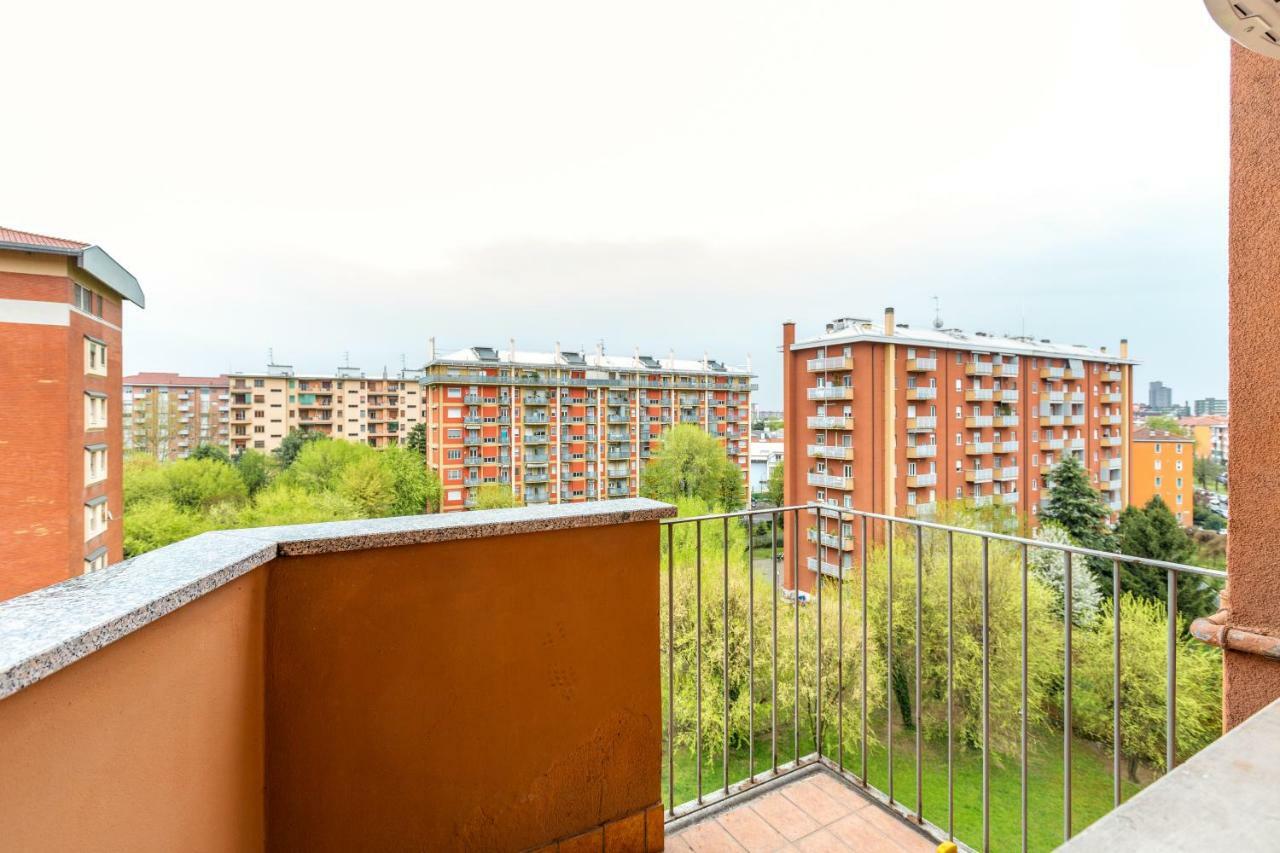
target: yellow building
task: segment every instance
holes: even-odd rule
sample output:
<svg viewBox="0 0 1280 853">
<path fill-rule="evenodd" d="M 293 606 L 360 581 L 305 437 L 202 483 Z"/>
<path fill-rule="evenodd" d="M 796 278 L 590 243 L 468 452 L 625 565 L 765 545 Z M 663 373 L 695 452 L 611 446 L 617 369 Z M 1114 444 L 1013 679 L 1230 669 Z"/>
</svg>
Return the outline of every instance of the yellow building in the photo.
<svg viewBox="0 0 1280 853">
<path fill-rule="evenodd" d="M 1191 434 L 1195 442 L 1195 456 L 1202 458 L 1207 458 L 1225 464 L 1229 458 L 1228 443 L 1228 418 L 1224 416 L 1211 416 L 1182 417 L 1178 423 Z"/>
<path fill-rule="evenodd" d="M 1159 495 L 1183 526 L 1190 527 L 1193 522 L 1193 470 L 1195 454 L 1192 437 L 1138 426 L 1131 433 L 1130 505 L 1144 507 L 1154 496 Z"/>
</svg>

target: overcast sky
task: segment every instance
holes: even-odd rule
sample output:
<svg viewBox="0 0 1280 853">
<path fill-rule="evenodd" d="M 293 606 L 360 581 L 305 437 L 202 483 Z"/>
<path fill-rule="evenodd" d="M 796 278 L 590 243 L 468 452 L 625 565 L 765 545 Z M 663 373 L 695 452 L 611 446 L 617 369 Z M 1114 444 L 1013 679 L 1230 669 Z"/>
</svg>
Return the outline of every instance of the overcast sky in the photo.
<svg viewBox="0 0 1280 853">
<path fill-rule="evenodd" d="M 445 349 L 479 344 L 536 349 L 604 345 L 609 353 L 702 354 L 756 367 L 763 407 L 780 401 L 780 321 L 794 318 L 804 336 L 835 315 L 874 316 L 893 304 L 902 323 L 929 324 L 937 294 L 947 325 L 1113 347 L 1128 335 L 1142 383 L 1163 378 L 1181 399 L 1226 393 L 1227 41 L 1198 2 L 1074 0 L 1070 3 L 674 2 L 221 3 L 123 2 L 27 3 L 7 8 L 1 65 L 6 81 L 0 224 L 99 243 L 142 281 L 149 307 L 126 313 L 126 369 L 208 373 L 262 368 L 267 356 L 315 372 L 349 361 L 367 369 L 422 364 L 430 335 Z"/>
</svg>

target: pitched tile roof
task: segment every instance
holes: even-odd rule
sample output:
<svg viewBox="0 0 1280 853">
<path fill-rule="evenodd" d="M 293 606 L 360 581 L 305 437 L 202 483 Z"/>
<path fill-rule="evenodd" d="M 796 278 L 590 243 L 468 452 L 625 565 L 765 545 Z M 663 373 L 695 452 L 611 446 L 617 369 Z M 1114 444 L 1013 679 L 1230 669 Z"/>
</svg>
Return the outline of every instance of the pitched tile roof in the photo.
<svg viewBox="0 0 1280 853">
<path fill-rule="evenodd" d="M 8 243 L 20 245 L 29 245 L 35 247 L 74 250 L 86 249 L 91 244 L 11 229 L 0 226 L 0 243 Z"/>
</svg>

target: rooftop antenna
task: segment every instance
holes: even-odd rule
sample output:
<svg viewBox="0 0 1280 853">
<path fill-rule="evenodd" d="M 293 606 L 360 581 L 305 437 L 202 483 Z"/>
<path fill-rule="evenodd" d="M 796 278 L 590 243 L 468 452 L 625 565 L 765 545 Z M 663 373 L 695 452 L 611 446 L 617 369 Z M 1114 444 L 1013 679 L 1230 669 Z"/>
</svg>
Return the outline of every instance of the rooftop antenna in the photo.
<svg viewBox="0 0 1280 853">
<path fill-rule="evenodd" d="M 350 355 L 349 351 L 344 351 L 344 367 L 350 367 Z"/>
<path fill-rule="evenodd" d="M 933 323 L 933 327 L 938 330 L 942 329 L 944 325 L 940 312 L 940 301 L 939 297 L 935 295 L 932 298 L 935 304 L 935 317 Z"/>
</svg>

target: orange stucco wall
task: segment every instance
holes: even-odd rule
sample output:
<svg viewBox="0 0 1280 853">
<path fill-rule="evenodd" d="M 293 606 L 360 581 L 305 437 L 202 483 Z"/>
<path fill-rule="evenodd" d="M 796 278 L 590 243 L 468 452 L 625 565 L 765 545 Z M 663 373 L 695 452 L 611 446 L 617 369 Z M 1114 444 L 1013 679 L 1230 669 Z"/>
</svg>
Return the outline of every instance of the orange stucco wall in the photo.
<svg viewBox="0 0 1280 853">
<path fill-rule="evenodd" d="M 263 644 L 267 569 L 260 568 L 0 702 L 0 849 L 28 853 L 43 851 L 126 850 L 136 853 L 182 851 L 261 851 L 264 837 L 264 761 Z"/>
<path fill-rule="evenodd" d="M 1230 190 L 1230 417 L 1233 429 L 1229 471 L 1232 493 L 1228 560 L 1230 624 L 1268 634 L 1280 636 L 1280 573 L 1276 569 L 1276 555 L 1280 553 L 1280 526 L 1275 515 L 1280 503 L 1280 435 L 1266 426 L 1280 407 L 1280 364 L 1274 356 L 1280 349 L 1280 303 L 1275 296 L 1276 269 L 1280 261 L 1280 162 L 1275 146 L 1280 130 L 1280 63 L 1232 45 L 1231 185 Z M 1280 663 L 1229 650 L 1225 657 L 1224 723 L 1230 728 L 1280 696 Z"/>
<path fill-rule="evenodd" d="M 268 606 L 267 709 L 269 848 L 285 850 L 518 850 L 587 831 L 659 802 L 661 742 L 656 523 L 635 523 L 596 529 L 559 531 L 362 552 L 280 559 L 273 563 Z"/>
<path fill-rule="evenodd" d="M 1193 524 L 1194 472 L 1195 445 L 1190 437 L 1181 438 L 1172 437 L 1158 440 L 1134 439 L 1131 446 L 1131 501 L 1134 506 L 1145 506 L 1154 496 L 1159 495 L 1184 528 Z"/>
</svg>

